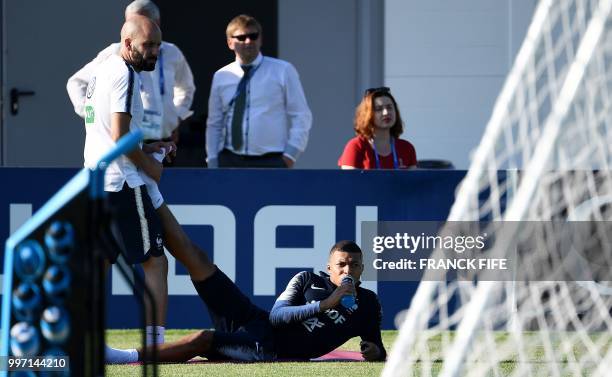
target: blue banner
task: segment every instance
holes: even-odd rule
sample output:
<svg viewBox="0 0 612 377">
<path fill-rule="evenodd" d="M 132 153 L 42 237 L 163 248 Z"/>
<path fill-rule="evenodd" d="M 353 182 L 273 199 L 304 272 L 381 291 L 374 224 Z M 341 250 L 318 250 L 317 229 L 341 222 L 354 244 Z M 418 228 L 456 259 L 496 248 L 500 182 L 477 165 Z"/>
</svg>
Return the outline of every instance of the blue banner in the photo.
<svg viewBox="0 0 612 377">
<path fill-rule="evenodd" d="M 316 271 L 325 270 L 329 249 L 337 240 L 346 239 L 360 240 L 361 221 L 388 221 L 445 220 L 453 200 L 456 187 L 466 172 L 448 170 L 373 171 L 310 170 L 167 169 L 160 185 L 164 198 L 191 238 L 212 256 L 216 264 L 258 305 L 265 309 L 270 309 L 276 297 L 295 273 L 307 269 Z M 4 239 L 38 209 L 71 177 L 78 169 L 33 169 L 2 168 L 0 172 L 0 180 L 5 183 L 1 189 L 0 208 L 5 212 L 0 218 L 0 237 Z M 204 305 L 198 297 L 184 268 L 170 257 L 168 282 L 169 294 L 167 328 L 197 328 L 212 327 Z M 131 328 L 139 325 L 139 309 L 130 291 L 114 270 L 108 282 L 107 321 L 109 328 Z M 383 329 L 393 329 L 395 314 L 408 307 L 418 282 L 363 282 L 365 286 L 378 292 L 384 310 Z"/>
</svg>

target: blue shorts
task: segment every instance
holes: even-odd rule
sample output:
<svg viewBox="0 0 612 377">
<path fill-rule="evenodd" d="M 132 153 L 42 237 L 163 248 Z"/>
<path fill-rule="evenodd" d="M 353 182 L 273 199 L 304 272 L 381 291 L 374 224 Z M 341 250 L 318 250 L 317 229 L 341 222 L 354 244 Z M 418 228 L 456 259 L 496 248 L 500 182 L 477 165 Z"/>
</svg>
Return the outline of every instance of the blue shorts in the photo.
<svg viewBox="0 0 612 377">
<path fill-rule="evenodd" d="M 131 264 L 140 264 L 152 256 L 157 257 L 164 254 L 162 231 L 161 223 L 152 205 L 151 200 L 144 185 L 131 188 L 125 183 L 121 191 L 115 192 L 108 192 L 111 213 L 115 226 L 113 232 L 122 249 L 127 262 Z M 111 250 L 109 257 L 111 263 L 115 262 L 121 250 Z"/>
</svg>

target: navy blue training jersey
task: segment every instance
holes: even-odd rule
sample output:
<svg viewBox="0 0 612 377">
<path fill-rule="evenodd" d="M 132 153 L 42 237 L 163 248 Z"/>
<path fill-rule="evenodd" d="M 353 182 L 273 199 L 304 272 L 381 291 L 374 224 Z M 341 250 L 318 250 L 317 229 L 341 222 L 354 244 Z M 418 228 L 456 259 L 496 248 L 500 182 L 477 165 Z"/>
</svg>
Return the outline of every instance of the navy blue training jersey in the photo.
<svg viewBox="0 0 612 377">
<path fill-rule="evenodd" d="M 287 288 L 279 297 L 271 313 L 271 320 L 274 330 L 274 341 L 276 354 L 280 358 L 287 358 L 308 359 L 318 357 L 328 353 L 340 346 L 351 338 L 358 336 L 365 340 L 376 344 L 381 351 L 381 360 L 386 359 L 386 352 L 381 340 L 380 327 L 382 316 L 381 307 L 375 292 L 356 286 L 356 307 L 349 309 L 339 306 L 321 313 L 312 309 L 318 305 L 312 304 L 329 297 L 336 287 L 330 280 L 328 275 L 322 272 L 318 275 L 304 271 L 296 275 L 288 284 Z M 283 308 L 289 309 L 282 314 Z"/>
</svg>

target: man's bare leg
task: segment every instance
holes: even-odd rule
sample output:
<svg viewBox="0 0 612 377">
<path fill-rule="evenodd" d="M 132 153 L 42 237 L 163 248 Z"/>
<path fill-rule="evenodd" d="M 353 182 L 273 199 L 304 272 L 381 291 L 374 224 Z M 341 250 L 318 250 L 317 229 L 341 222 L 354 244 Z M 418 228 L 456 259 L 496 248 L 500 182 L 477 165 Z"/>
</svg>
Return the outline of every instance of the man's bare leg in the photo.
<svg viewBox="0 0 612 377">
<path fill-rule="evenodd" d="M 165 203 L 157 209 L 157 214 L 161 221 L 165 235 L 166 246 L 170 253 L 185 266 L 189 273 L 192 280 L 197 281 L 201 281 L 205 280 L 213 274 L 216 269 L 215 265 L 211 262 L 206 253 L 195 244 L 191 240 L 187 235 Z"/>
<path fill-rule="evenodd" d="M 158 257 L 152 257 L 141 265 L 145 274 L 145 283 L 150 290 L 156 303 L 156 307 L 152 308 L 147 296 L 145 294 L 145 307 L 147 334 L 146 333 L 147 344 L 151 344 L 152 342 L 163 343 L 164 331 L 164 325 L 166 320 L 167 298 L 167 281 L 168 263 L 166 255 Z M 119 363 L 136 362 L 136 350 L 120 350 L 111 348 L 107 346 L 105 350 L 105 361 L 108 363 Z M 156 310 L 156 324 L 152 320 L 152 310 Z M 105 272 L 108 272 L 110 265 L 109 261 L 105 261 Z M 160 332 L 159 336 L 153 334 L 158 332 Z"/>
<path fill-rule="evenodd" d="M 185 362 L 197 356 L 201 356 L 205 354 L 211 349 L 213 338 L 213 331 L 207 330 L 203 330 L 187 335 L 177 341 L 159 345 L 157 351 L 157 362 Z M 138 360 L 143 362 L 143 353 L 142 349 L 138 349 Z M 151 355 L 151 350 L 148 348 L 148 354 Z"/>
<path fill-rule="evenodd" d="M 187 335 L 177 341 L 158 345 L 157 354 L 157 362 L 185 362 L 197 356 L 201 356 L 206 354 L 211 350 L 213 339 L 213 331 L 207 330 L 203 330 Z M 107 363 L 116 364 L 123 364 L 144 361 L 143 349 L 118 349 L 106 347 Z M 147 353 L 150 357 L 152 353 L 151 346 L 148 346 Z"/>
<path fill-rule="evenodd" d="M 205 252 L 192 242 L 165 203 L 156 210 L 164 231 L 166 246 L 170 253 L 186 267 L 192 279 L 198 281 L 204 280 L 213 274 L 216 268 L 209 259 Z M 156 315 L 157 323 L 152 323 L 151 309 L 147 299 L 147 326 L 159 326 L 163 328 L 165 324 L 167 312 L 168 289 L 167 285 L 168 261 L 165 255 L 158 257 L 153 257 L 142 264 L 145 275 L 145 282 L 153 294 L 156 304 Z"/>
<path fill-rule="evenodd" d="M 156 210 L 164 230 L 166 247 L 171 254 L 186 267 L 193 281 L 204 281 L 214 274 L 217 267 L 211 262 L 206 253 L 191 241 L 165 203 Z M 213 331 L 204 330 L 186 336 L 175 342 L 161 344 L 157 346 L 158 354 L 156 359 L 160 362 L 184 362 L 196 356 L 207 354 L 212 344 Z M 107 348 L 107 363 L 127 363 L 142 360 L 142 350 L 123 350 Z M 138 353 L 138 360 L 135 359 Z"/>
<path fill-rule="evenodd" d="M 145 283 L 151 292 L 155 301 L 155 308 L 152 307 L 146 295 L 145 296 L 146 324 L 147 328 L 147 345 L 152 342 L 159 343 L 163 343 L 167 310 L 168 292 L 167 284 L 168 266 L 167 256 L 163 255 L 158 257 L 152 257 L 141 264 L 144 272 Z M 152 311 L 155 310 L 155 323 L 153 323 Z"/>
</svg>

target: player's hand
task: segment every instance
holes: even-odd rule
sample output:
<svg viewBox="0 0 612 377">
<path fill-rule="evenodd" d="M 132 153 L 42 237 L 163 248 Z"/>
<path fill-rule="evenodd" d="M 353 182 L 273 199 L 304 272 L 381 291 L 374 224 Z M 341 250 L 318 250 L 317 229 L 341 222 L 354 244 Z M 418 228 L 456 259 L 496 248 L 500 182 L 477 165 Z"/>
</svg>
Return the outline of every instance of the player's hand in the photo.
<svg viewBox="0 0 612 377">
<path fill-rule="evenodd" d="M 147 153 L 153 153 L 160 152 L 162 149 L 165 150 L 166 156 L 166 160 L 170 163 L 176 155 L 177 145 L 172 141 L 158 141 L 160 142 L 155 142 L 147 144 L 143 146 L 143 150 Z"/>
<path fill-rule="evenodd" d="M 292 168 L 295 162 L 289 158 L 285 156 L 282 156 L 283 160 L 285 164 L 288 168 Z"/>
<path fill-rule="evenodd" d="M 361 341 L 360 344 L 361 353 L 363 357 L 366 361 L 375 361 L 380 359 L 381 352 L 378 346 L 374 343 L 367 341 Z"/>
<path fill-rule="evenodd" d="M 147 155 L 149 162 L 146 167 L 145 172 L 145 173 L 157 183 L 159 183 L 160 182 L 163 170 L 163 164 L 159 162 L 153 157 L 149 155 Z"/>
<path fill-rule="evenodd" d="M 177 146 L 175 142 L 173 141 L 170 141 L 162 143 L 166 144 L 162 147 L 166 149 L 166 159 L 168 163 L 172 162 L 176 156 Z"/>
<path fill-rule="evenodd" d="M 354 284 L 346 284 L 338 287 L 334 290 L 330 296 L 320 302 L 320 310 L 323 311 L 337 307 L 340 303 L 341 298 L 345 295 L 356 295 Z"/>
</svg>

